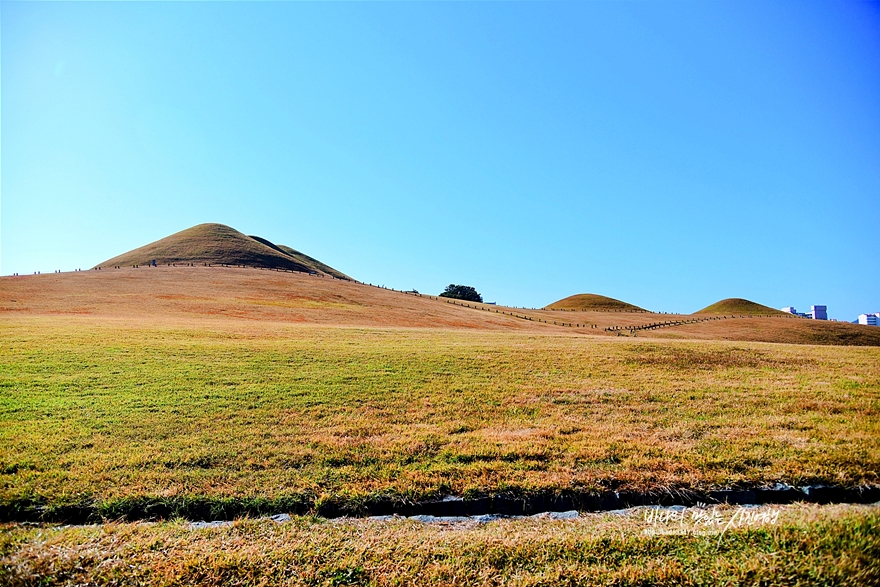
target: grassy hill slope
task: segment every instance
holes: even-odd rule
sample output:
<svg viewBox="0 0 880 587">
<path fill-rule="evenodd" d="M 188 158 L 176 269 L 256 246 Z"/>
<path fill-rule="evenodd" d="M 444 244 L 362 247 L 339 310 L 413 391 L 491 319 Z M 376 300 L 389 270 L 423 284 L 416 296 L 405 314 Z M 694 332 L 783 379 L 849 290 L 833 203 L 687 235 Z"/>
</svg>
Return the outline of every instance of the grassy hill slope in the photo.
<svg viewBox="0 0 880 587">
<path fill-rule="evenodd" d="M 315 267 L 316 269 L 339 279 L 351 279 L 349 276 L 325 264 L 320 261 L 290 247 L 283 245 L 278 245 L 278 248 L 288 255 L 301 263 Z"/>
<path fill-rule="evenodd" d="M 731 340 L 807 344 L 880 346 L 880 328 L 836 322 L 797 319 L 781 315 L 707 315 L 698 323 L 686 322 L 693 316 L 598 310 L 571 312 L 519 309 L 407 294 L 355 282 L 296 272 L 282 272 L 236 267 L 172 266 L 141 267 L 0 278 L 0 318 L 75 316 L 100 320 L 144 320 L 166 323 L 209 321 L 213 327 L 253 329 L 260 324 L 304 324 L 351 327 L 469 329 L 526 331 L 596 337 L 616 337 L 632 335 L 625 329 L 651 323 L 666 323 L 663 328 L 638 332 L 638 339 L 669 338 L 700 340 Z"/>
<path fill-rule="evenodd" d="M 293 256 L 264 238 L 248 236 L 228 226 L 208 222 L 192 227 L 100 263 L 99 267 L 147 265 L 154 261 L 160 265 L 189 263 L 240 265 L 307 272 L 313 271 L 346 278 L 343 274 L 305 255 Z"/>
<path fill-rule="evenodd" d="M 496 307 L 491 311 L 479 311 L 427 296 L 421 297 L 350 281 L 296 272 L 283 272 L 250 268 L 206 266 L 149 267 L 143 264 L 138 268 L 107 269 L 69 273 L 0 278 L 0 318 L 16 316 L 75 316 L 126 321 L 148 319 L 151 323 L 210 322 L 213 327 L 232 327 L 259 328 L 261 324 L 298 324 L 379 327 L 457 328 L 500 330 L 540 329 L 563 331 L 551 325 L 514 318 L 499 312 L 509 309 Z"/>
<path fill-rule="evenodd" d="M 784 312 L 744 299 L 737 298 L 728 298 L 715 303 L 695 313 L 695 314 L 748 315 L 785 315 Z"/>
<path fill-rule="evenodd" d="M 644 311 L 642 308 L 613 298 L 596 294 L 576 294 L 563 299 L 546 306 L 547 309 L 556 310 L 619 311 Z"/>
</svg>

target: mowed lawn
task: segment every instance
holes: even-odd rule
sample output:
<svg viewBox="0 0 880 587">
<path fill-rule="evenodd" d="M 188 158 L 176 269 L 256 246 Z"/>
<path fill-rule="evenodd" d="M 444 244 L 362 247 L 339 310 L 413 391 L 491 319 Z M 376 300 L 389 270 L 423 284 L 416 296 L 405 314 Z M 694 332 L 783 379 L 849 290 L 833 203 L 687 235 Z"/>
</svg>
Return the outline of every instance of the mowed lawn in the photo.
<svg viewBox="0 0 880 587">
<path fill-rule="evenodd" d="M 877 482 L 880 459 L 880 348 L 747 343 L 608 340 L 570 335 L 425 329 L 373 329 L 250 323 L 193 322 L 172 326 L 134 320 L 118 321 L 71 317 L 20 317 L 0 321 L 0 501 L 8 505 L 25 498 L 55 504 L 107 502 L 132 497 L 260 497 L 299 496 L 312 500 L 358 500 L 382 494 L 412 498 L 500 491 L 704 488 L 771 483 L 856 485 Z"/>
</svg>

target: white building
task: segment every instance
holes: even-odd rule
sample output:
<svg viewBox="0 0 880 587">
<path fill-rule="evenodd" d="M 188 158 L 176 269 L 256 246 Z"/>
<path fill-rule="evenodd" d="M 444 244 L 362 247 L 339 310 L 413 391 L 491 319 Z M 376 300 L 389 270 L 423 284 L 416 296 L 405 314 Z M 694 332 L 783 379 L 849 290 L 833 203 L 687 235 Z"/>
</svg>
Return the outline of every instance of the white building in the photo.
<svg viewBox="0 0 880 587">
<path fill-rule="evenodd" d="M 880 325 L 880 312 L 875 313 L 865 314 L 859 315 L 858 319 L 858 323 L 864 325 L 869 325 L 876 326 Z"/>
<path fill-rule="evenodd" d="M 828 320 L 827 313 L 827 307 L 823 305 L 813 305 L 810 312 L 806 313 L 798 313 L 794 307 L 787 307 L 781 308 L 781 311 L 797 316 L 807 318 L 818 320 Z"/>
</svg>

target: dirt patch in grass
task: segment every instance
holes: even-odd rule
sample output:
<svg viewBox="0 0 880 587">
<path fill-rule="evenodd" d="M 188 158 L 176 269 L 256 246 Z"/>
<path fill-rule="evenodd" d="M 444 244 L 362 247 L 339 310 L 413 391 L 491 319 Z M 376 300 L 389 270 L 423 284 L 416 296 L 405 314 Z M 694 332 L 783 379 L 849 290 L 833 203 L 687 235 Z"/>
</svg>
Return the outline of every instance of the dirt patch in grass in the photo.
<svg viewBox="0 0 880 587">
<path fill-rule="evenodd" d="M 741 348 L 733 346 L 722 348 L 701 348 L 696 345 L 655 345 L 637 345 L 629 348 L 629 354 L 625 360 L 631 364 L 640 366 L 661 367 L 673 370 L 759 368 L 798 368 L 815 366 L 816 362 L 812 359 L 801 356 L 780 357 L 778 353 L 774 355 L 754 348 Z"/>
</svg>

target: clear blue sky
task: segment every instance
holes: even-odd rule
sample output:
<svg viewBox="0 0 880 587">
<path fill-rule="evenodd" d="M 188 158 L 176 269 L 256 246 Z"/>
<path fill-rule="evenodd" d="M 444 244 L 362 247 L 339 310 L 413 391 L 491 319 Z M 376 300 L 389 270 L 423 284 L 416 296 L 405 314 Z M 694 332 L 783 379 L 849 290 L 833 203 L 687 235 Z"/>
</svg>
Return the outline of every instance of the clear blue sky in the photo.
<svg viewBox="0 0 880 587">
<path fill-rule="evenodd" d="M 827 304 L 832 317 L 851 320 L 880 306 L 880 4 L 838 1 L 304 3 L 110 2 L 0 4 L 2 28 L 2 184 L 2 275 L 85 267 L 195 224 L 216 221 L 299 249 L 363 281 L 436 293 L 452 282 L 473 285 L 490 301 L 536 307 L 574 293 L 594 291 L 660 311 L 694 311 L 724 297 L 744 297 L 776 307 Z"/>
</svg>

